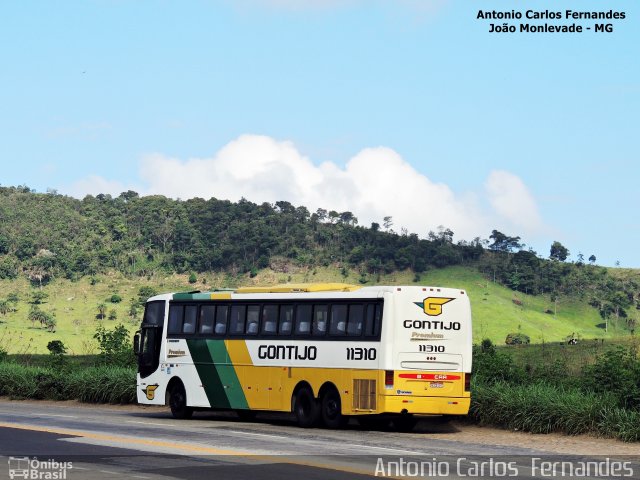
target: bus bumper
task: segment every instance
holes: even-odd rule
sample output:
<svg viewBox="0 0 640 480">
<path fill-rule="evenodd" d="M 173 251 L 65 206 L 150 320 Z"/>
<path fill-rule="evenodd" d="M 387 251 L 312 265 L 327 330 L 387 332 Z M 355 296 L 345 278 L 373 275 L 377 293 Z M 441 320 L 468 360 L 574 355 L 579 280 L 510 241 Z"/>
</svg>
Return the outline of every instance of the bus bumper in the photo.
<svg viewBox="0 0 640 480">
<path fill-rule="evenodd" d="M 418 415 L 467 415 L 470 407 L 470 397 L 439 397 L 384 395 L 379 397 L 379 413 L 406 413 Z"/>
</svg>

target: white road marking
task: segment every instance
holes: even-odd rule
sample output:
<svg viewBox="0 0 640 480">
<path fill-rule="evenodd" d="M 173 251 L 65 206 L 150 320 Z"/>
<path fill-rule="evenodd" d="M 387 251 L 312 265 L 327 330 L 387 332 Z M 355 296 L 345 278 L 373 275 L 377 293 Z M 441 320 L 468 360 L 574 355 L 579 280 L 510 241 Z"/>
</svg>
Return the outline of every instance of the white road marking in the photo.
<svg viewBox="0 0 640 480">
<path fill-rule="evenodd" d="M 169 427 L 173 427 L 176 425 L 172 424 L 167 424 L 150 422 L 136 421 L 129 421 L 131 420 L 125 422 L 130 423 L 132 423 L 146 425 L 162 426 L 165 427 L 165 426 Z"/>
<path fill-rule="evenodd" d="M 263 434 L 257 433 L 238 431 L 231 430 L 227 430 L 227 432 L 232 433 L 243 435 L 247 435 L 272 438 L 285 439 L 287 440 L 291 438 L 289 437 L 278 435 Z"/>
<path fill-rule="evenodd" d="M 38 416 L 55 417 L 74 418 L 78 418 L 78 416 L 71 415 L 57 414 L 50 414 L 40 413 L 36 415 Z"/>
<path fill-rule="evenodd" d="M 368 446 L 353 444 L 340 444 L 346 446 L 353 447 L 357 448 L 361 450 L 364 448 L 368 449 L 381 450 L 403 453 L 404 454 L 427 455 L 427 453 L 423 452 L 406 450 L 374 446 Z"/>
</svg>

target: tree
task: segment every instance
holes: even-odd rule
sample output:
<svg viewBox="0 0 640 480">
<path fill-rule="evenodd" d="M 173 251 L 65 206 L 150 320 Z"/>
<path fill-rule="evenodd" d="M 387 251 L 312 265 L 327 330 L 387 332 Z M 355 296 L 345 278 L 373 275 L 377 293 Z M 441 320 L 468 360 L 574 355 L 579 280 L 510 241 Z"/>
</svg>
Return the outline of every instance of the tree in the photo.
<svg viewBox="0 0 640 480">
<path fill-rule="evenodd" d="M 100 351 L 100 357 L 103 362 L 108 365 L 125 366 L 132 365 L 135 361 L 135 357 L 131 345 L 129 332 L 124 325 L 119 324 L 112 330 L 107 330 L 101 324 L 97 328 L 94 337 L 98 342 Z"/>
<path fill-rule="evenodd" d="M 393 223 L 392 216 L 387 216 L 383 217 L 383 226 L 386 231 L 388 231 L 393 225 Z"/>
<path fill-rule="evenodd" d="M 550 249 L 550 254 L 549 258 L 552 260 L 564 262 L 569 255 L 569 250 L 565 247 L 558 241 L 554 241 Z"/>
<path fill-rule="evenodd" d="M 45 299 L 46 299 L 50 296 L 46 293 L 41 291 L 36 291 L 32 293 L 32 299 L 30 303 L 34 305 L 39 305 L 43 303 L 45 303 Z"/>
<path fill-rule="evenodd" d="M 0 235 L 0 255 L 4 255 L 8 253 L 9 253 L 10 247 L 10 243 L 8 238 L 4 235 Z"/>
<path fill-rule="evenodd" d="M 27 317 L 31 322 L 32 323 L 32 327 L 34 327 L 36 322 L 40 322 L 41 324 L 43 323 L 44 315 L 45 315 L 43 311 L 37 306 L 39 305 L 31 305 L 30 310 Z"/>
<path fill-rule="evenodd" d="M 489 249 L 493 251 L 500 252 L 511 252 L 516 249 L 519 249 L 523 246 L 520 242 L 521 237 L 518 236 L 514 237 L 508 236 L 503 233 L 496 230 L 492 230 L 492 233 L 489 238 L 493 239 L 493 243 L 489 245 Z"/>
<path fill-rule="evenodd" d="M 346 211 L 339 214 L 339 223 L 342 223 L 352 225 L 356 225 L 358 222 L 357 218 L 354 216 L 352 212 Z"/>
<path fill-rule="evenodd" d="M 322 223 L 326 220 L 328 216 L 328 212 L 326 209 L 318 208 L 315 214 L 319 222 Z"/>
<path fill-rule="evenodd" d="M 105 318 L 106 314 L 107 308 L 106 304 L 102 303 L 100 303 L 97 307 L 97 309 L 98 313 L 96 318 L 97 318 L 101 320 Z"/>
<path fill-rule="evenodd" d="M 57 321 L 54 314 L 46 313 L 45 324 L 46 327 L 49 332 L 55 332 L 57 324 Z"/>
<path fill-rule="evenodd" d="M 595 264 L 596 260 L 596 256 L 592 254 L 589 258 L 590 259 L 588 259 L 591 265 Z"/>
</svg>

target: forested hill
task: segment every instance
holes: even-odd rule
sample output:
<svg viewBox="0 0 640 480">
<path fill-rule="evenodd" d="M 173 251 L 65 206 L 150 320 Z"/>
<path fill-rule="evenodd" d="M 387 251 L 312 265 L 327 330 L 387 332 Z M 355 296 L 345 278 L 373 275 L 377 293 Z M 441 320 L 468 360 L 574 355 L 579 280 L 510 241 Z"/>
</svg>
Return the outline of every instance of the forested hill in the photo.
<svg viewBox="0 0 640 480">
<path fill-rule="evenodd" d="M 613 316 L 627 319 L 631 330 L 635 327 L 636 309 L 640 308 L 640 283 L 637 271 L 608 270 L 586 262 L 567 263 L 568 249 L 556 242 L 552 245 L 550 259 L 542 259 L 534 252 L 523 250 L 518 236 L 510 236 L 494 230 L 487 241 L 477 238 L 470 242 L 453 242 L 454 232 L 443 226 L 422 240 L 416 233 L 395 232 L 391 216 L 367 226 L 360 225 L 352 212 L 338 212 L 319 209 L 313 213 L 303 206 L 294 206 L 288 202 L 255 204 L 244 199 L 236 203 L 214 199 L 173 200 L 162 196 L 140 196 L 131 190 L 116 197 L 106 195 L 88 196 L 80 200 L 54 193 L 35 193 L 27 187 L 0 187 L 0 278 L 14 278 L 25 274 L 36 286 L 57 277 L 75 279 L 115 270 L 129 276 L 146 276 L 159 271 L 178 272 L 223 271 L 253 275 L 262 268 L 291 264 L 310 267 L 331 265 L 359 272 L 361 282 L 375 282 L 379 274 L 411 269 L 418 276 L 426 270 L 454 265 L 465 265 L 481 271 L 488 279 L 525 293 L 548 296 L 551 302 L 568 295 L 581 297 L 599 311 L 603 319 Z"/>
</svg>

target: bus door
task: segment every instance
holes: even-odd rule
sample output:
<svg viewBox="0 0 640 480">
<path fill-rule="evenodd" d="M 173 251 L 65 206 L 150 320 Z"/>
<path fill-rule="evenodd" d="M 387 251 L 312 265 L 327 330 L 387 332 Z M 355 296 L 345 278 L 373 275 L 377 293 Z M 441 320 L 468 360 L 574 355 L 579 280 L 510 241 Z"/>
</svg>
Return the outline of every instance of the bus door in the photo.
<svg viewBox="0 0 640 480">
<path fill-rule="evenodd" d="M 141 328 L 136 334 L 134 341 L 134 345 L 135 351 L 138 356 L 138 369 L 141 377 L 144 378 L 150 375 L 157 370 L 159 365 L 162 331 L 164 323 L 165 303 L 164 301 L 147 302 Z"/>
</svg>

